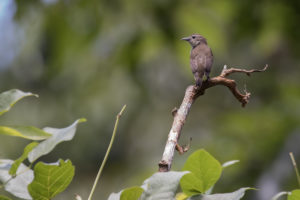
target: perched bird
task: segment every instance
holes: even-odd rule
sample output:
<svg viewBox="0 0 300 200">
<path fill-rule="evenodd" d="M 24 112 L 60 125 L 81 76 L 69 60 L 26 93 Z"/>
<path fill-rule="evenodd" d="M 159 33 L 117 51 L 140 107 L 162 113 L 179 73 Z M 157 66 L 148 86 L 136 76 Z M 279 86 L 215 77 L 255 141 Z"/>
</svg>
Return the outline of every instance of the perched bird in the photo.
<svg viewBox="0 0 300 200">
<path fill-rule="evenodd" d="M 201 87 L 204 74 L 206 75 L 207 80 L 209 80 L 209 76 L 213 62 L 213 55 L 211 50 L 207 43 L 206 39 L 202 36 L 198 34 L 194 34 L 190 36 L 182 38 L 182 40 L 188 41 L 192 47 L 192 48 L 190 56 L 190 63 L 193 75 L 195 79 L 197 87 Z"/>
</svg>

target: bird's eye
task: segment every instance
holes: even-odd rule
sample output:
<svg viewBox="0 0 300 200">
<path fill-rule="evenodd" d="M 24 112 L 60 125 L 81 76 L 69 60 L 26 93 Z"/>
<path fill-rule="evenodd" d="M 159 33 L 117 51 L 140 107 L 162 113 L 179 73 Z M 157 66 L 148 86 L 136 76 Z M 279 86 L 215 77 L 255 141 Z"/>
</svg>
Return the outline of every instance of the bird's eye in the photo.
<svg viewBox="0 0 300 200">
<path fill-rule="evenodd" d="M 195 39 L 195 36 L 192 36 L 192 39 Z"/>
</svg>

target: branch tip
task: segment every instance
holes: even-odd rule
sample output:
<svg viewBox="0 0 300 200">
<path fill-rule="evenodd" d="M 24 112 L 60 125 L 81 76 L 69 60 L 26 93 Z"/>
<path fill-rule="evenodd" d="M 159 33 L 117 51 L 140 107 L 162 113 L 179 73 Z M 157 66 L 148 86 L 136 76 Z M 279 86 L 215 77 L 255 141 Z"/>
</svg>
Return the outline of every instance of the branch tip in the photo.
<svg viewBox="0 0 300 200">
<path fill-rule="evenodd" d="M 126 108 L 127 105 L 125 104 L 122 108 L 120 112 L 117 114 L 117 118 L 120 118 Z"/>
<path fill-rule="evenodd" d="M 168 172 L 169 171 L 169 167 L 167 162 L 165 160 L 161 160 L 159 163 L 159 172 Z"/>
</svg>

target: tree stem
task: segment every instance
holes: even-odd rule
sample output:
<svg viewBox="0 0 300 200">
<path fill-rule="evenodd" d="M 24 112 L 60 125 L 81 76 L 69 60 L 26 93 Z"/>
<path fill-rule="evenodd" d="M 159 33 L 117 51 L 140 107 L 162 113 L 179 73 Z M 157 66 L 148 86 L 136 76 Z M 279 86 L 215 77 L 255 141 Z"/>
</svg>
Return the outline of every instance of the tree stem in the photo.
<svg viewBox="0 0 300 200">
<path fill-rule="evenodd" d="M 117 129 L 119 121 L 120 118 L 126 107 L 126 105 L 124 105 L 119 113 L 116 117 L 116 119 L 112 135 L 110 142 L 108 147 L 104 158 L 102 162 L 96 177 L 93 185 L 92 189 L 88 198 L 88 200 L 91 200 L 95 190 L 97 184 L 99 180 L 104 167 L 107 160 L 109 154 L 111 150 L 112 144 L 113 144 Z"/>
</svg>

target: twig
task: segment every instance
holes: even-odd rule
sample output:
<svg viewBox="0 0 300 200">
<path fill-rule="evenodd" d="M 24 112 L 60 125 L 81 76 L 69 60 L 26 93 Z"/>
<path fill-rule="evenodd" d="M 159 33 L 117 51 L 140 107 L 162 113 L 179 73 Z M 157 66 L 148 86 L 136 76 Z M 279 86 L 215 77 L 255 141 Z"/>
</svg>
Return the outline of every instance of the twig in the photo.
<svg viewBox="0 0 300 200">
<path fill-rule="evenodd" d="M 227 69 L 227 66 L 225 65 L 223 70 L 220 76 L 225 77 L 233 73 L 237 72 L 246 73 L 246 75 L 250 76 L 251 73 L 256 72 L 263 72 L 267 70 L 268 66 L 268 65 L 267 63 L 263 69 L 255 69 L 249 70 L 234 68 Z"/>
<path fill-rule="evenodd" d="M 180 156 L 181 155 L 188 151 L 190 148 L 192 139 L 190 136 L 190 140 L 188 144 L 180 146 L 177 142 L 175 149 L 179 152 Z"/>
<path fill-rule="evenodd" d="M 116 119 L 112 135 L 110 142 L 108 147 L 104 158 L 102 162 L 96 177 L 93 185 L 92 189 L 88 198 L 88 200 L 91 200 L 97 184 L 99 180 L 101 173 L 104 167 L 111 149 L 116 133 L 119 121 L 120 118 L 126 107 L 126 105 L 124 105 L 119 113 L 116 117 Z"/>
<path fill-rule="evenodd" d="M 175 150 L 178 145 L 178 141 L 180 137 L 181 131 L 185 122 L 192 105 L 197 98 L 205 93 L 205 90 L 211 87 L 218 85 L 223 85 L 229 88 L 229 89 L 237 100 L 241 103 L 243 108 L 249 101 L 251 94 L 245 90 L 245 94 L 243 94 L 237 89 L 235 81 L 231 79 L 225 78 L 230 74 L 239 72 L 240 73 L 244 73 L 248 75 L 248 77 L 251 73 L 258 72 L 263 72 L 267 70 L 268 66 L 267 64 L 263 69 L 258 70 L 258 69 L 247 70 L 243 69 L 233 68 L 227 69 L 227 66 L 225 65 L 220 75 L 216 77 L 211 78 L 208 80 L 203 82 L 200 88 L 194 85 L 191 85 L 187 87 L 183 101 L 178 110 L 177 109 L 172 111 L 174 118 L 172 126 L 170 131 L 168 137 L 162 158 L 159 164 L 159 172 L 168 172 L 171 168 L 172 162 L 174 155 Z"/>
<path fill-rule="evenodd" d="M 289 153 L 289 154 L 292 161 L 293 166 L 295 170 L 296 175 L 299 186 L 300 188 L 300 177 L 298 169 L 294 156 L 292 152 Z"/>
</svg>

